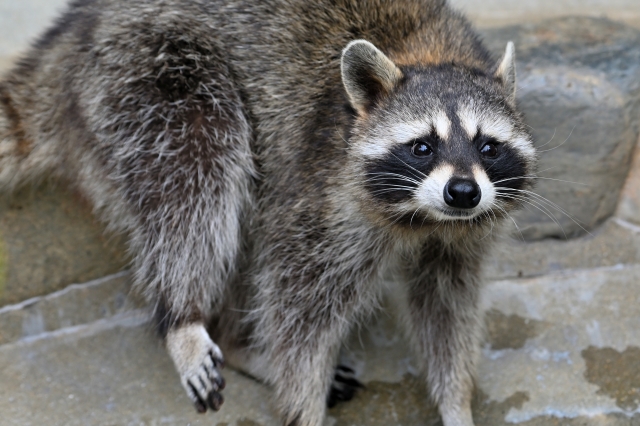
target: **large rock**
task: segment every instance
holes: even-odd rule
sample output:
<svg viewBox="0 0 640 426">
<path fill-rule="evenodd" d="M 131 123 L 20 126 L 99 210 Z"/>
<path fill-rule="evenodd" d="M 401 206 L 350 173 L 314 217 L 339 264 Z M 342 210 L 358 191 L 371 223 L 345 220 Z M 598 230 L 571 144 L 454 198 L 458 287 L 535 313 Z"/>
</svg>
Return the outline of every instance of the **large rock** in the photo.
<svg viewBox="0 0 640 426">
<path fill-rule="evenodd" d="M 638 139 L 640 104 L 640 32 L 624 25 L 603 19 L 579 18 L 562 18 L 534 25 L 524 25 L 486 31 L 484 36 L 492 51 L 500 55 L 507 40 L 513 40 L 516 46 L 518 73 L 518 101 L 533 131 L 540 154 L 539 178 L 536 192 L 558 206 L 558 208 L 544 201 L 534 200 L 538 207 L 531 207 L 515 216 L 522 235 L 527 239 L 550 237 L 576 236 L 593 229 L 615 211 L 620 191 L 628 172 L 633 149 Z"/>
</svg>

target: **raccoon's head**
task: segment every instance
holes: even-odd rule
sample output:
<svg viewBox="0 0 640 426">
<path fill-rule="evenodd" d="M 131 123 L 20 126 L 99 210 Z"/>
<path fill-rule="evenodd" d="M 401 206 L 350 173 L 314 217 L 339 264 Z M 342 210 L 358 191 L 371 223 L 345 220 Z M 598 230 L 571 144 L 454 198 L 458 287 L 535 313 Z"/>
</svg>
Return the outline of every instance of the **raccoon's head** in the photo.
<svg viewBox="0 0 640 426">
<path fill-rule="evenodd" d="M 342 53 L 342 78 L 347 95 L 357 117 L 350 136 L 349 149 L 360 197 L 369 211 L 392 223 L 412 227 L 448 221 L 463 225 L 492 222 L 520 204 L 531 182 L 536 163 L 536 154 L 531 137 L 515 107 L 515 68 L 513 43 L 508 43 L 504 57 L 491 72 L 450 64 L 431 66 L 397 66 L 370 42 L 359 40 L 350 43 Z"/>
</svg>

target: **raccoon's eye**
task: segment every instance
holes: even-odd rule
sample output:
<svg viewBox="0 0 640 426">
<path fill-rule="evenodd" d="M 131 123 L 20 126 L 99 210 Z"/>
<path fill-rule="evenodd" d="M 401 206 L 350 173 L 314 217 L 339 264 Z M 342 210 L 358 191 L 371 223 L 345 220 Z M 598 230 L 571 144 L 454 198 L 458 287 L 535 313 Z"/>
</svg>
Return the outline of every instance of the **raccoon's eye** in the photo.
<svg viewBox="0 0 640 426">
<path fill-rule="evenodd" d="M 491 142 L 487 142 L 487 143 L 483 145 L 480 149 L 480 153 L 485 157 L 490 158 L 495 158 L 498 154 L 498 148 L 497 143 Z"/>
<path fill-rule="evenodd" d="M 411 152 L 414 156 L 419 157 L 424 157 L 429 156 L 433 154 L 433 151 L 431 147 L 427 144 L 423 142 L 415 142 L 411 148 Z"/>
</svg>

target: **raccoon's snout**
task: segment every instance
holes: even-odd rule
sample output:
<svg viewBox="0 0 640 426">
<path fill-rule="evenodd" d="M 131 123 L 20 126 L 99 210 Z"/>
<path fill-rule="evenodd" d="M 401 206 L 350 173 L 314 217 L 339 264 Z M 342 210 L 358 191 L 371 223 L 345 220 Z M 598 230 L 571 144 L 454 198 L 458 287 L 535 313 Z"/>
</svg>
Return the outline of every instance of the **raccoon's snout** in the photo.
<svg viewBox="0 0 640 426">
<path fill-rule="evenodd" d="M 472 179 L 458 178 L 454 177 L 449 180 L 445 186 L 443 193 L 446 204 L 452 207 L 466 209 L 470 209 L 476 207 L 479 203 L 481 199 L 481 190 L 477 183 Z"/>
</svg>

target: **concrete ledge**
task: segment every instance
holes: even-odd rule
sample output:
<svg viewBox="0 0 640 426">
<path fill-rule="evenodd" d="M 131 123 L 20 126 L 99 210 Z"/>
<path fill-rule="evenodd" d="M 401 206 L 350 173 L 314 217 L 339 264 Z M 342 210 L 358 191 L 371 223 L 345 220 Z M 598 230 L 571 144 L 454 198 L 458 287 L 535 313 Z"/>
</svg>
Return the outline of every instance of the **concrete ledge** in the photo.
<svg viewBox="0 0 640 426">
<path fill-rule="evenodd" d="M 86 283 L 69 285 L 63 290 L 41 297 L 32 298 L 15 305 L 10 305 L 0 309 L 0 345 L 6 344 L 71 327 L 87 324 L 98 320 L 102 320 L 126 313 L 132 310 L 143 308 L 144 304 L 140 298 L 130 292 L 129 272 L 123 272 Z"/>
</svg>

